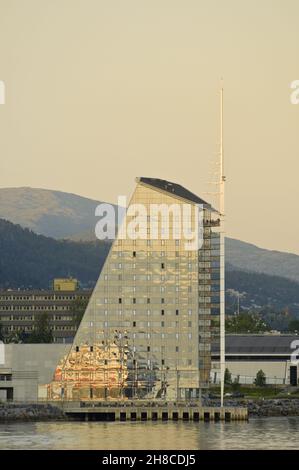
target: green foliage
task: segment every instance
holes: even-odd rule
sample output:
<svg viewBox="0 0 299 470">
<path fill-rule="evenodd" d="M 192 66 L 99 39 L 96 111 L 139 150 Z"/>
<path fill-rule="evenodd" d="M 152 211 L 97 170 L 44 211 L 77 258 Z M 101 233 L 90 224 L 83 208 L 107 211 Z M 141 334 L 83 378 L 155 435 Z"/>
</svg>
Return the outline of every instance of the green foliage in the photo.
<svg viewBox="0 0 299 470">
<path fill-rule="evenodd" d="M 107 255 L 111 244 L 103 241 L 89 242 L 75 242 L 67 240 L 56 240 L 40 235 L 4 220 L 0 218 L 0 288 L 49 288 L 49 281 L 57 277 L 67 277 L 72 276 L 79 279 L 85 285 L 93 285 L 97 279 Z"/>
<path fill-rule="evenodd" d="M 265 386 L 266 384 L 266 376 L 263 370 L 259 370 L 256 375 L 255 381 L 254 382 L 256 386 L 261 387 Z"/>
<path fill-rule="evenodd" d="M 53 341 L 53 337 L 52 332 L 50 327 L 49 316 L 50 315 L 45 314 L 40 314 L 35 322 L 33 331 L 24 341 L 24 342 L 29 343 L 52 343 Z"/>
<path fill-rule="evenodd" d="M 232 389 L 234 392 L 239 391 L 240 391 L 241 387 L 240 383 L 239 382 L 239 377 L 236 377 L 233 382 L 232 385 Z"/>
<path fill-rule="evenodd" d="M 226 320 L 226 333 L 258 333 L 267 331 L 269 329 L 258 314 L 242 313 Z"/>
<path fill-rule="evenodd" d="M 280 311 L 288 307 L 295 313 L 299 313 L 299 286 L 298 282 L 286 278 L 253 272 L 249 272 L 238 270 L 226 269 L 226 289 L 232 289 L 241 292 L 247 293 L 240 301 L 241 307 L 251 308 L 253 304 L 263 306 L 271 306 L 272 310 Z M 236 299 L 231 297 L 227 296 L 227 305 L 229 311 L 236 311 Z"/>
<path fill-rule="evenodd" d="M 294 319 L 290 321 L 288 326 L 288 330 L 291 332 L 298 332 L 299 330 L 299 320 L 295 319 Z"/>
<path fill-rule="evenodd" d="M 232 382 L 232 377 L 230 372 L 228 368 L 226 368 L 225 371 L 224 378 L 224 382 L 226 385 L 230 385 Z"/>
</svg>

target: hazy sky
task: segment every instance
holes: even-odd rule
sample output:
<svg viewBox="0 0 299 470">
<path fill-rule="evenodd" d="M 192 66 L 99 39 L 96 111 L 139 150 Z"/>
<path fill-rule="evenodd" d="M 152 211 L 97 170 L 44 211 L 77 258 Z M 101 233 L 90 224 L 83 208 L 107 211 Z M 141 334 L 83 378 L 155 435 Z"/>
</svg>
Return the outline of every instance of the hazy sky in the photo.
<svg viewBox="0 0 299 470">
<path fill-rule="evenodd" d="M 131 194 L 135 176 L 157 177 L 178 182 L 204 197 L 216 188 L 208 185 L 219 148 L 219 78 L 224 77 L 225 99 L 225 162 L 227 178 L 227 235 L 270 248 L 299 253 L 298 181 L 299 165 L 299 107 L 290 103 L 290 83 L 299 78 L 299 0 L 0 0 L 0 79 L 6 83 L 6 104 L 0 107 L 0 187 L 27 186 L 62 190 L 93 198 L 115 202 L 119 194 Z"/>
</svg>

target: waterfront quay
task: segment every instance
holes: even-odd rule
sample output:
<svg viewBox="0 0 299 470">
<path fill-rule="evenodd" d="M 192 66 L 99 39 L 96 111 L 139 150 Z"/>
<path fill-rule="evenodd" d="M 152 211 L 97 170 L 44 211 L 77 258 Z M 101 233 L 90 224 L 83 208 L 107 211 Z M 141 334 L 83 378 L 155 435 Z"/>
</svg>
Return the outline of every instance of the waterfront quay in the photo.
<svg viewBox="0 0 299 470">
<path fill-rule="evenodd" d="M 248 420 L 248 411 L 247 407 L 236 406 L 224 407 L 203 406 L 197 402 L 192 403 L 166 402 L 111 402 L 107 401 L 91 402 L 83 402 L 65 401 L 54 405 L 60 406 L 66 416 L 72 419 L 91 421 L 194 421 L 227 421 Z"/>
</svg>

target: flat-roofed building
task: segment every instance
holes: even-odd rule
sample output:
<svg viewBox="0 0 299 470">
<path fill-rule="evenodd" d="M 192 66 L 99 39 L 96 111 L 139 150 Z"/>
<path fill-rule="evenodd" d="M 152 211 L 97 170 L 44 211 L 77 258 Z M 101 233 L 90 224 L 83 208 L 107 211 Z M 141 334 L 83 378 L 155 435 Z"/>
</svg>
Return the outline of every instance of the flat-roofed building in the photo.
<svg viewBox="0 0 299 470">
<path fill-rule="evenodd" d="M 253 384 L 258 370 L 263 370 L 266 376 L 266 383 L 275 385 L 297 385 L 299 376 L 297 372 L 299 355 L 296 351 L 299 350 L 299 336 L 292 334 L 232 334 L 226 336 L 225 349 L 226 366 L 232 375 L 232 380 L 236 379 L 241 384 Z M 212 346 L 212 360 L 211 383 L 219 383 L 220 378 L 219 359 L 219 343 L 215 342 Z"/>
<path fill-rule="evenodd" d="M 16 336 L 25 335 L 32 333 L 40 316 L 47 316 L 53 336 L 53 341 L 57 343 L 68 343 L 72 342 L 76 332 L 77 327 L 74 318 L 75 314 L 74 309 L 74 300 L 78 298 L 87 302 L 91 294 L 91 290 L 74 289 L 71 290 L 0 290 L 0 319 L 1 331 L 6 339 L 12 339 Z"/>
</svg>

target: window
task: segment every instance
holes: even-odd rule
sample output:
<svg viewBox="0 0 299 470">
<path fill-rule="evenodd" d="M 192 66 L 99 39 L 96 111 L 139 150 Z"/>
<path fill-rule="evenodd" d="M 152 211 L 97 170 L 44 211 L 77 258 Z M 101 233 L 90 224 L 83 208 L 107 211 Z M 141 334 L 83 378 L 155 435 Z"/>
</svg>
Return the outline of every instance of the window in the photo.
<svg viewBox="0 0 299 470">
<path fill-rule="evenodd" d="M 133 298 L 133 304 L 136 304 L 136 298 Z"/>
<path fill-rule="evenodd" d="M 150 298 L 147 298 L 147 304 L 151 303 L 150 302 Z"/>
<path fill-rule="evenodd" d="M 164 304 L 165 303 L 165 299 L 163 298 L 161 298 L 161 303 Z"/>
<path fill-rule="evenodd" d="M 163 365 L 165 365 L 165 360 L 163 358 L 161 361 L 162 366 Z"/>
<path fill-rule="evenodd" d="M 133 327 L 136 327 L 136 321 L 133 321 Z"/>
<path fill-rule="evenodd" d="M 179 310 L 177 308 L 176 313 L 176 315 L 179 315 Z"/>
<path fill-rule="evenodd" d="M 79 346 L 76 346 L 76 352 L 79 352 Z"/>
<path fill-rule="evenodd" d="M 161 314 L 163 317 L 164 313 L 164 309 L 161 310 Z"/>
<path fill-rule="evenodd" d="M 165 267 L 165 263 L 161 263 L 161 269 L 164 269 Z"/>
<path fill-rule="evenodd" d="M 133 257 L 136 257 L 136 251 L 133 251 Z"/>
<path fill-rule="evenodd" d="M 164 327 L 165 326 L 165 322 L 163 320 L 161 323 L 161 327 Z"/>
<path fill-rule="evenodd" d="M 122 298 L 119 298 L 118 301 L 119 304 L 123 303 L 122 302 Z"/>
<path fill-rule="evenodd" d="M 178 351 L 179 353 L 179 347 L 177 345 L 175 349 L 177 353 Z"/>
<path fill-rule="evenodd" d="M 90 352 L 93 352 L 93 346 L 90 346 Z"/>
<path fill-rule="evenodd" d="M 150 346 L 147 346 L 147 351 L 150 352 Z"/>
</svg>

